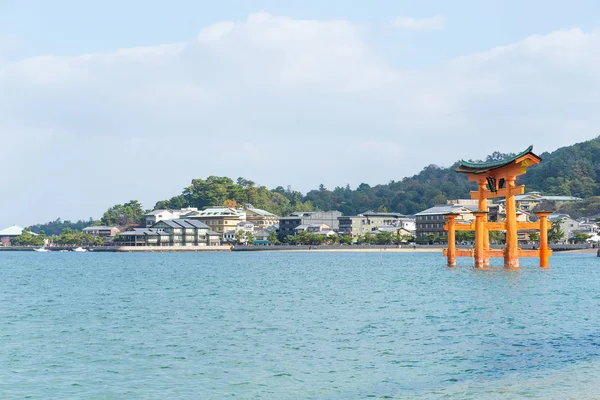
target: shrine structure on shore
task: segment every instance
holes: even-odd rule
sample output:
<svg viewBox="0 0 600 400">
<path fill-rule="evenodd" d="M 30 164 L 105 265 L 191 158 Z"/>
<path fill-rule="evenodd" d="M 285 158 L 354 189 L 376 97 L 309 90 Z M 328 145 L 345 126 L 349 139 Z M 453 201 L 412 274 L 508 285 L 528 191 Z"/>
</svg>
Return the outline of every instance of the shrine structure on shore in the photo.
<svg viewBox="0 0 600 400">
<path fill-rule="evenodd" d="M 478 163 L 462 161 L 455 171 L 466 174 L 469 181 L 477 182 L 478 190 L 470 193 L 472 199 L 478 199 L 478 211 L 474 212 L 475 221 L 467 224 L 456 223 L 456 214 L 446 214 L 447 222 L 444 227 L 448 234 L 448 248 L 443 251 L 447 258 L 449 267 L 456 267 L 456 257 L 473 257 L 475 268 L 484 268 L 489 266 L 489 258 L 504 258 L 504 266 L 508 268 L 519 268 L 519 257 L 539 257 L 541 267 L 547 267 L 551 251 L 548 246 L 548 238 L 547 234 L 551 224 L 548 220 L 549 212 L 538 212 L 539 222 L 518 222 L 515 195 L 524 194 L 524 185 L 515 186 L 517 176 L 525 174 L 528 167 L 540 163 L 542 159 L 532 152 L 534 146 L 530 146 L 524 151 L 512 157 L 497 161 Z M 487 199 L 505 197 L 506 219 L 502 222 L 488 222 L 487 217 Z M 519 249 L 518 244 L 518 230 L 539 230 L 539 248 L 532 250 Z M 456 248 L 456 230 L 475 231 L 475 244 L 474 249 L 462 250 Z M 506 231 L 506 246 L 503 250 L 490 248 L 489 231 Z"/>
</svg>

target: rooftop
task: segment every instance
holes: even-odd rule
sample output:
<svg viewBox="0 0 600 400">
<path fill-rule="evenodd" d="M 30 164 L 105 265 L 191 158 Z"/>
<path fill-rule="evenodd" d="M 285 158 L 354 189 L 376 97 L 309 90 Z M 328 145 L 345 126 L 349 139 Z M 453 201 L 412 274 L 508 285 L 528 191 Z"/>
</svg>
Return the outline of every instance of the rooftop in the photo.
<svg viewBox="0 0 600 400">
<path fill-rule="evenodd" d="M 188 215 L 188 217 L 198 218 L 199 217 L 223 216 L 231 216 L 240 217 L 244 215 L 243 210 L 237 210 L 233 208 L 225 207 L 212 207 L 207 209 L 195 212 L 194 214 Z"/>
<path fill-rule="evenodd" d="M 264 216 L 276 217 L 278 216 L 265 210 L 255 208 L 251 207 L 247 207 L 244 211 L 248 211 Z"/>
<path fill-rule="evenodd" d="M 17 236 L 21 235 L 24 228 L 21 227 L 16 225 L 13 225 L 13 226 L 0 230 L 0 236 Z"/>
<path fill-rule="evenodd" d="M 474 162 L 461 160 L 459 166 L 455 170 L 456 172 L 463 173 L 482 174 L 506 166 L 515 162 L 522 157 L 529 156 L 535 159 L 539 163 L 542 159 L 532 152 L 534 146 L 529 146 L 527 149 L 513 156 L 501 160 L 486 162 L 482 162 L 478 163 Z"/>
<path fill-rule="evenodd" d="M 209 227 L 205 224 L 199 221 L 191 219 L 175 219 L 171 220 L 166 220 L 160 221 L 153 225 L 153 227 L 160 223 L 165 224 L 173 228 L 189 228 L 208 229 Z"/>
<path fill-rule="evenodd" d="M 386 212 L 382 212 L 368 211 L 358 215 L 360 216 L 373 217 L 389 217 L 402 218 L 406 218 L 406 215 L 400 213 Z"/>
<path fill-rule="evenodd" d="M 415 214 L 416 216 L 429 215 L 441 215 L 453 213 L 464 213 L 474 211 L 474 210 L 468 207 L 461 205 L 450 205 L 443 204 L 439 205 L 435 205 L 432 207 Z"/>
<path fill-rule="evenodd" d="M 100 230 L 108 230 L 117 229 L 119 228 L 107 226 L 88 226 L 90 227 L 83 228 L 82 231 Z"/>
<path fill-rule="evenodd" d="M 166 236 L 170 235 L 166 232 L 165 232 L 150 228 L 134 228 L 133 230 L 124 232 L 121 233 L 120 236 Z"/>
</svg>

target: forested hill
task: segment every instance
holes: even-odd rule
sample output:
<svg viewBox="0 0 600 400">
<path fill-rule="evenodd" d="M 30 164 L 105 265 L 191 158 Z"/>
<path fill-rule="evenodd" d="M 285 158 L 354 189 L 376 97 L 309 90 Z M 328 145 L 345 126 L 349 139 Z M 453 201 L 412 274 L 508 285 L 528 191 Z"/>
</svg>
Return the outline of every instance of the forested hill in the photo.
<svg viewBox="0 0 600 400">
<path fill-rule="evenodd" d="M 536 190 L 548 195 L 569 195 L 584 198 L 600 195 L 600 136 L 588 141 L 561 148 L 551 153 L 543 153 L 539 155 L 543 160 L 540 164 L 528 169 L 527 174 L 522 177 L 521 183 L 525 184 L 527 190 Z"/>
<path fill-rule="evenodd" d="M 338 210 L 347 215 L 353 215 L 370 210 L 397 212 L 408 214 L 413 214 L 436 204 L 445 203 L 447 199 L 468 198 L 470 190 L 476 189 L 474 184 L 468 182 L 464 175 L 453 172 L 458 163 L 446 168 L 433 165 L 426 166 L 419 174 L 396 181 L 372 186 L 364 183 L 353 189 L 347 185 L 328 189 L 322 185 L 317 189 L 309 191 L 306 195 L 280 186 L 274 189 L 269 189 L 263 186 L 256 186 L 254 182 L 239 177 L 236 182 L 229 178 L 212 176 L 206 179 L 195 179 L 190 186 L 184 189 L 182 194 L 156 204 L 155 209 L 160 208 L 202 207 L 227 204 L 240 206 L 247 203 L 283 216 L 291 211 L 310 210 Z M 538 190 L 545 194 L 562 195 L 571 195 L 585 198 L 600 195 L 600 137 L 592 140 L 559 149 L 554 152 L 539 154 L 543 159 L 542 163 L 529 169 L 519 182 L 527 185 L 526 191 Z M 483 161 L 489 161 L 501 159 L 511 155 L 495 152 Z"/>
</svg>

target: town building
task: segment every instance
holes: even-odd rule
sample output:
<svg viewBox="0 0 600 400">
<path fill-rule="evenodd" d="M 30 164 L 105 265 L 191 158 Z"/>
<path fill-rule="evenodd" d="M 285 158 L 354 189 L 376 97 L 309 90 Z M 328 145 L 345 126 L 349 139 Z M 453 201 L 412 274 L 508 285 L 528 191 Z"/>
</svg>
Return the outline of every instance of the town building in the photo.
<svg viewBox="0 0 600 400">
<path fill-rule="evenodd" d="M 279 226 L 278 224 L 269 227 L 265 229 L 259 229 L 254 231 L 254 244 L 258 244 L 262 245 L 271 244 L 269 240 L 269 236 L 272 231 L 278 232 Z"/>
<path fill-rule="evenodd" d="M 553 196 L 551 195 L 547 196 L 543 195 L 539 192 L 529 192 L 522 195 L 516 195 L 515 200 L 516 208 L 525 211 L 532 211 L 535 207 L 543 202 L 552 202 L 556 207 L 560 207 L 560 205 L 570 202 L 578 201 L 582 201 L 583 199 L 578 197 L 570 196 Z M 497 202 L 503 204 L 505 203 L 505 198 Z"/>
<path fill-rule="evenodd" d="M 169 234 L 170 240 L 170 245 L 175 246 L 205 246 L 207 243 L 207 238 L 209 227 L 205 224 L 199 221 L 192 219 L 175 219 L 173 220 L 162 220 L 153 225 L 152 228 Z"/>
<path fill-rule="evenodd" d="M 12 226 L 2 230 L 0 230 L 0 246 L 10 246 L 11 244 L 11 240 L 16 237 L 21 235 L 23 232 L 24 228 L 21 227 L 16 225 Z M 34 233 L 31 234 L 35 235 Z"/>
<path fill-rule="evenodd" d="M 198 209 L 193 207 L 183 208 L 179 210 L 169 210 L 163 209 L 155 210 L 145 214 L 145 226 L 150 227 L 156 223 L 163 220 L 168 220 L 185 218 L 189 215 L 193 213 L 198 211 Z"/>
<path fill-rule="evenodd" d="M 221 241 L 220 234 L 214 231 L 208 231 L 207 235 L 208 239 L 208 246 L 217 246 L 221 245 Z"/>
<path fill-rule="evenodd" d="M 250 233 L 254 234 L 255 230 L 255 224 L 247 221 L 242 221 L 237 224 L 236 229 L 230 230 L 223 233 L 222 238 L 223 242 L 227 242 L 232 243 L 238 241 L 236 236 L 239 231 L 242 231 L 246 233 Z"/>
<path fill-rule="evenodd" d="M 447 214 L 459 214 L 456 219 L 457 223 L 469 223 L 475 219 L 473 212 L 477 210 L 477 207 L 459 205 L 445 204 L 436 205 L 419 213 L 415 214 L 416 230 L 416 236 L 417 238 L 431 234 L 441 237 L 446 237 L 447 233 L 444 229 Z"/>
<path fill-rule="evenodd" d="M 116 236 L 120 231 L 117 227 L 99 226 L 92 226 L 82 229 L 83 233 L 98 237 L 108 238 Z"/>
<path fill-rule="evenodd" d="M 171 220 L 162 220 L 156 223 L 150 228 L 138 228 L 119 234 L 119 241 L 122 245 L 129 246 L 203 246 L 219 244 L 213 237 L 218 234 L 214 232 L 211 234 L 207 225 L 199 221 L 191 219 L 175 219 Z"/>
<path fill-rule="evenodd" d="M 123 246 L 169 246 L 171 241 L 168 233 L 159 231 L 151 228 L 136 228 L 120 233 L 117 237 L 118 243 Z"/>
<path fill-rule="evenodd" d="M 269 212 L 261 209 L 255 208 L 250 204 L 247 204 L 243 210 L 246 214 L 246 221 L 253 223 L 256 229 L 265 229 L 271 226 L 279 224 L 279 216 Z"/>
<path fill-rule="evenodd" d="M 392 233 L 406 239 L 410 238 L 411 240 L 415 235 L 415 231 L 411 231 L 401 227 L 390 225 L 378 226 L 374 231 L 370 232 L 375 235 L 382 233 Z M 408 242 L 405 239 L 404 242 Z"/>
<path fill-rule="evenodd" d="M 221 235 L 230 230 L 236 230 L 237 225 L 239 222 L 246 221 L 246 211 L 228 207 L 211 207 L 206 209 L 189 214 L 186 218 L 197 220 L 202 222 L 208 226 L 212 230 Z"/>
<path fill-rule="evenodd" d="M 478 199 L 454 199 L 450 200 L 447 200 L 447 204 L 450 205 L 458 205 L 471 207 L 478 207 Z"/>
<path fill-rule="evenodd" d="M 581 229 L 581 223 L 578 221 L 572 218 L 567 214 L 553 213 L 548 218 L 549 221 L 560 224 L 560 227 L 564 234 L 563 240 L 568 241 L 574 238 L 576 233 L 580 233 Z"/>
<path fill-rule="evenodd" d="M 336 236 L 337 234 L 331 227 L 326 224 L 308 224 L 304 225 L 300 225 L 295 228 L 295 235 L 300 234 L 303 232 L 320 235 L 332 236 Z"/>
<path fill-rule="evenodd" d="M 361 236 L 368 232 L 372 232 L 383 226 L 392 226 L 405 229 L 414 233 L 416 229 L 415 220 L 399 213 L 387 213 L 370 211 L 354 216 L 342 216 L 338 217 L 339 225 L 339 233 L 343 235 L 350 235 L 354 238 Z"/>
<path fill-rule="evenodd" d="M 301 225 L 326 224 L 334 231 L 339 230 L 339 225 L 338 218 L 343 214 L 338 211 L 326 211 L 306 212 L 300 211 L 302 212 L 294 212 L 286 217 L 280 218 L 279 223 L 279 230 L 278 234 L 279 240 L 284 240 L 289 235 L 293 235 L 296 233 L 295 228 Z"/>
</svg>

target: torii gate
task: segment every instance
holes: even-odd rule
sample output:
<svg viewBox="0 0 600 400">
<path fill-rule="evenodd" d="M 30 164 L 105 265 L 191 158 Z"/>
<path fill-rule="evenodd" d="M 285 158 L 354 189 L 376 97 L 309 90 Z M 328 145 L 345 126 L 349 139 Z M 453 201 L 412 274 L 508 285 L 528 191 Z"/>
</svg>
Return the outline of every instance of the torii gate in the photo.
<svg viewBox="0 0 600 400">
<path fill-rule="evenodd" d="M 456 266 L 456 256 L 474 256 L 474 265 L 478 268 L 489 267 L 489 257 L 504 257 L 504 267 L 511 268 L 519 268 L 519 257 L 539 257 L 541 267 L 547 267 L 551 251 L 548 247 L 547 232 L 551 225 L 547 218 L 552 213 L 548 212 L 538 212 L 539 222 L 517 222 L 515 195 L 524 194 L 524 185 L 515 186 L 516 177 L 525 173 L 528 167 L 540 163 L 542 159 L 532 152 L 534 146 L 529 146 L 526 150 L 514 156 L 503 160 L 481 163 L 462 161 L 455 171 L 459 173 L 465 173 L 470 181 L 478 182 L 478 190 L 470 193 L 472 199 L 477 199 L 479 211 L 474 212 L 476 220 L 468 224 L 457 224 L 455 220 L 458 214 L 450 214 L 446 215 L 448 221 L 444 227 L 448 232 L 448 248 L 443 251 L 448 260 L 448 266 Z M 506 197 L 506 222 L 487 222 L 487 199 Z M 528 250 L 518 249 L 517 230 L 540 230 L 540 243 L 539 250 Z M 466 230 L 475 231 L 475 250 L 456 250 L 455 230 Z M 489 238 L 489 231 L 506 231 L 506 249 L 490 249 Z"/>
</svg>

